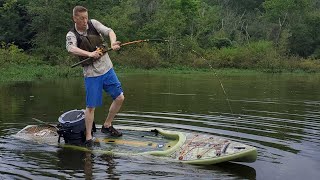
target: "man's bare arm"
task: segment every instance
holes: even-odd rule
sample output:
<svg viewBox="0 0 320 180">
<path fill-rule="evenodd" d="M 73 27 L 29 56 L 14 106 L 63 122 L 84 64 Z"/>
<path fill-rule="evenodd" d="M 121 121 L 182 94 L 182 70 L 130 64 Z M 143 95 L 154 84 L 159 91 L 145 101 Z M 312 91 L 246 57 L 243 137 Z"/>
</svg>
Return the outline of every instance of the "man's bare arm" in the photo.
<svg viewBox="0 0 320 180">
<path fill-rule="evenodd" d="M 114 50 L 119 50 L 120 48 L 120 43 L 121 42 L 117 41 L 117 39 L 116 35 L 113 30 L 112 30 L 109 32 L 109 36 L 111 44 L 111 48 Z"/>
</svg>

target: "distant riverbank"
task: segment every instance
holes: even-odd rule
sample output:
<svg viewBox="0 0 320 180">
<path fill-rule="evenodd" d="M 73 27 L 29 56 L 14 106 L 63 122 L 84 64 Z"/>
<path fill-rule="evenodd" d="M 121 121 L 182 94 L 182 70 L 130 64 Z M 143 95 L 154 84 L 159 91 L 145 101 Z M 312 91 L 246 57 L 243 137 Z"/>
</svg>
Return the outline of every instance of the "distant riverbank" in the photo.
<svg viewBox="0 0 320 180">
<path fill-rule="evenodd" d="M 61 66 L 39 65 L 8 65 L 0 68 L 0 82 L 21 81 L 29 81 L 50 79 L 61 78 L 69 78 L 82 77 L 82 69 L 80 66 L 75 68 L 71 68 L 68 66 Z M 186 67 L 164 68 L 148 69 L 150 70 L 144 69 L 134 68 L 119 66 L 114 66 L 117 73 L 147 73 L 157 74 L 166 73 L 173 74 L 184 74 L 215 73 L 219 76 L 240 75 L 257 75 L 262 74 L 267 72 L 260 70 L 234 69 L 210 69 L 212 68 L 199 69 Z M 308 74 L 307 72 L 301 71 L 294 71 L 296 72 L 291 72 L 273 73 L 276 74 L 282 74 L 286 73 L 293 74 Z M 313 74 L 318 74 L 317 72 Z"/>
</svg>

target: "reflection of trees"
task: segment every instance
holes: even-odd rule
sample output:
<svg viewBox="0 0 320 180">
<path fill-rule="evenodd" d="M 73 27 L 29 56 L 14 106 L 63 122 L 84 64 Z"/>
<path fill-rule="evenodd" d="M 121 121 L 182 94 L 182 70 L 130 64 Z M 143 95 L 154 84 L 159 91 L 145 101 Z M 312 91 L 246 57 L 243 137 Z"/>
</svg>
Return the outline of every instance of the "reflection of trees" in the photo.
<svg viewBox="0 0 320 180">
<path fill-rule="evenodd" d="M 85 179 L 93 179 L 93 169 L 95 165 L 97 170 L 98 168 L 99 170 L 99 165 L 102 161 L 103 163 L 103 168 L 106 167 L 106 171 L 105 171 L 107 175 L 106 179 L 116 179 L 121 175 L 115 173 L 116 166 L 116 162 L 114 160 L 112 155 L 107 155 L 105 154 L 99 155 L 97 162 L 94 161 L 95 156 L 92 152 L 88 151 L 84 151 L 76 150 L 69 148 L 62 148 L 57 151 L 58 155 L 59 161 L 57 165 L 60 169 L 64 171 L 64 173 L 69 174 L 73 177 L 75 177 L 76 176 L 72 173 L 76 173 L 83 170 L 84 175 Z M 106 162 L 106 165 L 104 165 L 104 162 Z M 67 171 L 69 170 L 75 170 L 73 171 Z"/>
<path fill-rule="evenodd" d="M 84 107 L 85 101 L 85 97 L 82 78 L 80 79 L 65 80 L 51 81 L 43 82 L 37 87 L 33 89 L 33 92 L 37 101 L 34 105 L 34 109 L 38 109 L 33 111 L 33 114 L 38 114 L 35 116 L 42 116 L 44 113 L 48 115 L 51 120 L 53 119 L 55 120 L 61 115 L 61 111 L 62 113 L 71 109 L 80 109 Z"/>
<path fill-rule="evenodd" d="M 93 175 L 93 155 L 92 153 L 88 151 L 89 152 L 85 152 L 84 167 L 85 180 L 86 179 L 92 179 Z"/>
<path fill-rule="evenodd" d="M 33 82 L 20 82 L 12 84 L 0 85 L 0 116 L 1 120 L 5 120 L 10 119 L 12 116 L 23 115 L 23 121 L 27 124 L 26 120 L 34 123 L 30 118 L 33 117 L 40 119 L 44 121 L 51 121 L 55 120 L 60 116 L 62 111 L 66 111 L 72 109 L 80 109 L 84 107 L 85 101 L 84 97 L 83 80 L 81 79 L 75 79 L 71 80 L 47 81 L 42 81 L 41 83 Z M 21 118 L 12 118 L 12 119 L 18 121 L 20 124 L 22 120 Z"/>
<path fill-rule="evenodd" d="M 108 178 L 106 179 L 119 179 L 117 178 L 121 175 L 120 174 L 116 174 L 115 172 L 116 166 L 116 162 L 114 160 L 112 155 L 109 155 L 105 154 L 100 157 L 103 160 L 107 162 L 107 166 L 106 173 L 108 174 Z"/>
<path fill-rule="evenodd" d="M 169 74 L 171 75 L 162 74 L 138 76 L 134 76 L 123 78 L 123 83 L 125 88 L 125 92 L 130 92 L 130 99 L 126 100 L 126 105 L 130 110 L 145 111 L 170 111 L 174 112 L 178 111 L 187 112 L 195 112 L 206 113 L 210 110 L 214 109 L 217 111 L 225 111 L 229 112 L 228 105 L 222 105 L 216 102 L 225 103 L 226 101 L 217 78 L 213 74 L 209 73 L 206 75 L 193 75 Z M 151 98 L 145 98 L 146 94 L 153 97 Z M 201 100 L 201 105 L 196 101 Z M 208 100 L 208 98 L 214 98 L 214 100 Z"/>
<path fill-rule="evenodd" d="M 223 163 L 212 166 L 202 167 L 200 168 L 207 169 L 212 169 L 217 170 L 223 172 L 229 173 L 236 177 L 238 177 L 241 179 L 256 179 L 256 170 L 253 168 L 252 167 L 241 164 L 234 163 L 230 162 L 225 162 L 227 163 Z"/>
<path fill-rule="evenodd" d="M 86 152 L 77 150 L 75 150 L 68 148 L 63 148 L 58 150 L 57 155 L 59 159 L 59 161 L 57 165 L 62 169 L 68 169 L 77 170 L 84 169 L 84 163 L 83 163 L 86 158 Z"/>
<path fill-rule="evenodd" d="M 25 107 L 29 107 L 28 103 L 32 102 L 33 101 L 33 97 L 31 96 L 30 98 L 30 83 L 25 83 L 19 82 L 21 83 L 10 84 L 4 85 L 0 85 L 0 119 L 3 121 L 9 120 L 12 124 L 15 120 L 19 121 L 19 119 L 17 118 L 13 118 L 12 116 L 20 115 L 21 114 L 25 114 L 25 110 L 26 111 Z"/>
<path fill-rule="evenodd" d="M 66 173 L 70 173 L 70 171 L 66 171 L 69 170 L 82 170 L 84 171 L 84 175 L 86 179 L 92 179 L 93 175 L 93 157 L 94 155 L 89 151 L 82 151 L 76 150 L 69 148 L 61 148 L 63 149 L 59 149 L 57 153 L 58 153 L 59 162 L 58 162 L 57 166 L 63 170 L 66 170 L 65 172 Z M 78 171 L 74 171 L 75 173 Z"/>
</svg>

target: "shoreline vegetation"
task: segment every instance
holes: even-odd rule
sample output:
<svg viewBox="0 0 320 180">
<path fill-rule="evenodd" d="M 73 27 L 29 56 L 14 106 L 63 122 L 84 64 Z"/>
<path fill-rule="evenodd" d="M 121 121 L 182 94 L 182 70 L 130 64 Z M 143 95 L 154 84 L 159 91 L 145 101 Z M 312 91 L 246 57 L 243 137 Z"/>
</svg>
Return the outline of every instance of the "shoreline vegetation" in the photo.
<svg viewBox="0 0 320 180">
<path fill-rule="evenodd" d="M 309 69 L 294 69 L 287 70 L 275 71 L 268 69 L 251 69 L 229 68 L 211 68 L 208 64 L 206 68 L 198 68 L 187 66 L 161 67 L 148 68 L 144 68 L 132 66 L 124 66 L 120 64 L 114 63 L 114 68 L 118 74 L 185 74 L 216 74 L 220 77 L 237 75 L 238 76 L 246 76 L 263 74 L 290 75 L 306 75 L 311 74 L 316 75 L 320 74 L 318 69 L 313 68 Z M 37 63 L 34 61 L 31 63 L 13 63 L 7 64 L 0 66 L 0 83 L 13 82 L 30 81 L 43 80 L 47 80 L 63 78 L 83 78 L 82 67 L 80 66 L 73 68 L 70 67 L 70 65 L 49 65 L 41 63 Z"/>
<path fill-rule="evenodd" d="M 262 73 L 277 74 L 318 74 L 320 71 L 320 60 L 316 59 L 307 59 L 295 57 L 281 57 L 266 50 L 262 50 L 255 52 L 244 52 L 245 48 L 240 46 L 240 50 L 230 49 L 224 49 L 213 52 L 216 54 L 206 54 L 209 58 L 193 53 L 189 53 L 182 62 L 179 62 L 161 59 L 157 53 L 150 51 L 149 46 L 142 46 L 140 47 L 124 49 L 117 52 L 109 52 L 117 73 L 145 73 L 162 74 L 160 73 L 179 74 L 208 73 L 216 73 L 220 76 L 237 75 L 257 75 Z M 79 61 L 78 59 L 67 54 L 57 59 L 56 63 L 51 64 L 42 60 L 43 57 L 30 55 L 12 44 L 6 48 L 0 48 L 0 82 L 21 81 L 28 81 L 61 78 L 68 78 L 83 77 L 81 65 L 71 69 L 71 65 Z M 242 56 L 242 53 L 248 56 Z"/>
</svg>

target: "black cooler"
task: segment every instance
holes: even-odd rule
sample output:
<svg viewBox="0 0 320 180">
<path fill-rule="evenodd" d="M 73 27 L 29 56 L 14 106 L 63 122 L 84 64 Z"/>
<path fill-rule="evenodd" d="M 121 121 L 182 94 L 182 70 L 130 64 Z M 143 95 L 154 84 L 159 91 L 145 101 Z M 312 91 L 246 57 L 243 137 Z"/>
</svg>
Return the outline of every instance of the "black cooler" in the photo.
<svg viewBox="0 0 320 180">
<path fill-rule="evenodd" d="M 85 133 L 86 129 L 85 124 L 85 110 L 71 110 L 67 112 L 66 112 L 59 117 L 58 120 L 59 122 L 58 127 L 58 131 L 59 137 L 58 141 L 60 144 L 60 138 L 63 137 L 65 142 L 65 143 L 75 145 L 83 145 L 86 139 L 85 138 Z M 94 127 L 93 130 L 95 129 Z"/>
</svg>

